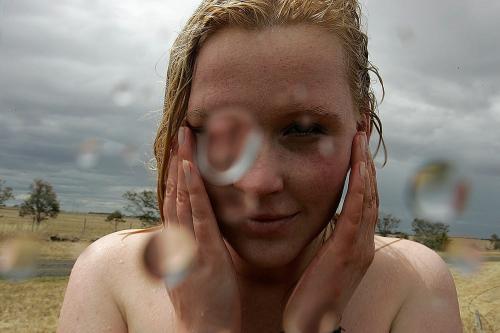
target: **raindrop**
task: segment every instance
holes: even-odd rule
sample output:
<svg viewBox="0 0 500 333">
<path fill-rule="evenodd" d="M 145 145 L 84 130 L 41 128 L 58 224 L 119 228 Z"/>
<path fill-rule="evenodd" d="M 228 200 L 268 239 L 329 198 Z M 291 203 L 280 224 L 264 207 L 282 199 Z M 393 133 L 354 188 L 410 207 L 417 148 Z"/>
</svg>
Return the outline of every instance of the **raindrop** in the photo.
<svg viewBox="0 0 500 333">
<path fill-rule="evenodd" d="M 326 158 L 331 157 L 335 151 L 334 141 L 333 137 L 329 136 L 327 136 L 320 139 L 318 146 L 319 151 L 322 156 Z"/>
<path fill-rule="evenodd" d="M 321 333 L 329 333 L 333 331 L 338 327 L 339 323 L 338 314 L 334 311 L 329 311 L 322 317 L 319 323 L 319 328 L 318 332 Z"/>
<path fill-rule="evenodd" d="M 100 150 L 103 155 L 112 156 L 120 155 L 124 148 L 124 144 L 109 140 L 107 140 L 103 142 L 103 143 Z"/>
<path fill-rule="evenodd" d="M 130 83 L 127 81 L 121 81 L 114 86 L 112 92 L 111 91 L 113 101 L 117 106 L 121 107 L 125 107 L 130 105 L 134 100 L 134 95 L 132 91 L 132 87 Z"/>
<path fill-rule="evenodd" d="M 414 29 L 410 26 L 401 26 L 396 28 L 396 30 L 398 38 L 402 44 L 409 44 L 415 41 L 416 37 Z"/>
<path fill-rule="evenodd" d="M 79 167 L 83 169 L 87 169 L 94 168 L 97 164 L 99 160 L 99 153 L 101 144 L 99 140 L 93 138 L 83 142 L 80 147 L 80 149 L 76 159 L 76 163 Z"/>
<path fill-rule="evenodd" d="M 82 153 L 84 154 L 80 154 L 77 156 L 77 160 L 76 162 L 79 167 L 83 169 L 90 169 L 95 167 L 96 166 L 98 162 L 98 158 L 97 154 L 87 153 Z"/>
<path fill-rule="evenodd" d="M 421 166 L 410 180 L 408 195 L 408 203 L 416 218 L 429 220 L 433 222 L 451 222 L 463 213 L 469 196 L 469 183 L 465 177 L 459 171 L 456 165 L 448 161 L 441 160 L 425 163 L 422 167 Z"/>
<path fill-rule="evenodd" d="M 144 261 L 147 272 L 154 277 L 163 279 L 168 288 L 174 288 L 184 280 L 189 274 L 196 258 L 197 247 L 195 241 L 190 233 L 185 228 L 181 227 L 169 226 L 153 236 L 148 243 L 144 252 Z"/>
<path fill-rule="evenodd" d="M 237 190 L 233 188 L 226 188 L 217 195 L 218 199 L 217 202 L 214 202 L 214 208 L 223 221 L 231 223 L 238 223 L 248 218 L 251 214 L 257 210 L 258 206 L 258 200 L 257 196 L 251 193 L 243 192 Z"/>
<path fill-rule="evenodd" d="M 255 125 L 252 118 L 247 113 L 234 110 L 215 112 L 207 121 L 205 132 L 198 135 L 197 163 L 203 176 L 210 182 L 215 185 L 223 186 L 237 182 L 248 170 L 253 165 L 262 144 L 262 135 Z"/>
<path fill-rule="evenodd" d="M 125 162 L 128 166 L 133 166 L 139 163 L 140 161 L 139 155 L 139 151 L 136 146 L 132 145 L 127 145 L 121 150 L 120 154 Z"/>
<path fill-rule="evenodd" d="M 0 245 L 0 277 L 3 278 L 16 281 L 26 279 L 34 275 L 36 262 L 38 258 L 38 250 L 39 246 L 35 240 L 25 237 L 18 237 L 16 238 L 11 238 L 3 241 Z"/>
<path fill-rule="evenodd" d="M 483 262 L 483 258 L 480 249 L 475 245 L 473 240 L 460 239 L 456 239 L 447 247 L 446 252 L 448 255 L 447 261 L 457 272 L 466 277 L 470 277 L 480 271 L 482 267 Z"/>
</svg>

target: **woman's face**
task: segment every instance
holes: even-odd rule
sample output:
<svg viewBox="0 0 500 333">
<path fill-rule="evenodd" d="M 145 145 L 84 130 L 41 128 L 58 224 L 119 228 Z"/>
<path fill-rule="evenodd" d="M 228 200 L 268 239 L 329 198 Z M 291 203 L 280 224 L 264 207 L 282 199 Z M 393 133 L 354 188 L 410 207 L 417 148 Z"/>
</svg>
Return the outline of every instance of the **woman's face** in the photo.
<svg viewBox="0 0 500 333">
<path fill-rule="evenodd" d="M 342 46 L 336 36 L 318 27 L 307 25 L 268 28 L 260 31 L 250 31 L 239 28 L 227 28 L 219 31 L 208 39 L 198 54 L 186 120 L 192 127 L 204 127 L 204 117 L 223 109 L 233 108 L 251 115 L 264 135 L 263 145 L 253 165 L 241 179 L 232 185 L 220 187 L 205 182 L 222 233 L 226 240 L 243 260 L 260 267 L 278 267 L 289 263 L 299 255 L 323 229 L 334 214 L 339 203 L 350 160 L 351 144 L 356 131 L 357 116 L 349 87 Z M 263 215 L 280 216 L 292 216 L 279 231 L 260 232 L 248 227 L 252 219 L 266 219 Z M 248 197 L 253 200 L 248 216 L 243 220 L 231 219 L 226 209 L 235 202 L 248 202 Z M 328 154 L 317 147 L 325 139 L 331 140 Z"/>
</svg>

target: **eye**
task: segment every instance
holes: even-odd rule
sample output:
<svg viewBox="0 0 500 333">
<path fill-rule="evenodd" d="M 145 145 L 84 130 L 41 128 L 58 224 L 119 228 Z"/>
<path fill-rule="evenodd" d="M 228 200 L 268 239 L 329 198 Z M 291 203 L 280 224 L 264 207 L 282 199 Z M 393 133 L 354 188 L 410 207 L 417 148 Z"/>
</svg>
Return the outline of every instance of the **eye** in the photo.
<svg viewBox="0 0 500 333">
<path fill-rule="evenodd" d="M 193 133 L 193 134 L 197 135 L 202 134 L 205 132 L 205 127 L 203 126 L 194 126 L 188 123 L 186 125 L 188 126 Z"/>
<path fill-rule="evenodd" d="M 309 126 L 304 126 L 299 123 L 294 123 L 288 127 L 284 130 L 283 135 L 289 135 L 293 136 L 298 137 L 312 136 L 325 134 L 327 133 L 326 129 L 322 126 L 318 124 L 312 124 Z"/>
</svg>

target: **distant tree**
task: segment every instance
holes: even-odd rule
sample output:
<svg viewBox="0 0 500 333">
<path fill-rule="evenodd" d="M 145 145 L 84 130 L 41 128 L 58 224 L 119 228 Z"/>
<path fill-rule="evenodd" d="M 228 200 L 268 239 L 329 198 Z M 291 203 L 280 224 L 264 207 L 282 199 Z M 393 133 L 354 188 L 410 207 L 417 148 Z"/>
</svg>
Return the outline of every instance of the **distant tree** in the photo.
<svg viewBox="0 0 500 333">
<path fill-rule="evenodd" d="M 500 249 L 500 239 L 497 234 L 493 234 L 490 236 L 490 240 L 491 244 L 495 250 Z"/>
<path fill-rule="evenodd" d="M 5 184 L 6 183 L 4 180 L 0 179 L 0 207 L 4 207 L 6 201 L 15 199 L 14 195 L 11 187 L 6 187 Z"/>
<path fill-rule="evenodd" d="M 396 217 L 391 214 L 383 214 L 385 215 L 379 217 L 377 221 L 377 229 L 380 235 L 382 236 L 386 236 L 395 232 L 399 225 L 401 221 L 400 219 Z"/>
<path fill-rule="evenodd" d="M 42 221 L 46 220 L 49 218 L 56 218 L 60 210 L 60 205 L 57 199 L 57 196 L 50 184 L 40 179 L 35 179 L 33 183 L 30 186 L 31 193 L 30 193 L 28 198 L 21 205 L 19 211 L 19 216 L 32 216 L 33 220 L 32 225 L 32 231 L 36 222 L 37 229 Z"/>
<path fill-rule="evenodd" d="M 118 223 L 122 223 L 126 222 L 124 219 L 124 215 L 119 210 L 115 210 L 115 211 L 111 213 L 106 217 L 106 221 L 113 221 L 114 223 L 114 230 L 117 231 L 117 227 Z"/>
<path fill-rule="evenodd" d="M 413 240 L 423 244 L 432 249 L 437 251 L 441 251 L 445 249 L 448 239 L 449 225 L 442 223 L 435 223 L 421 219 L 415 219 L 412 223 L 412 227 L 415 235 Z"/>
<path fill-rule="evenodd" d="M 142 221 L 143 226 L 149 226 L 158 224 L 160 221 L 160 212 L 158 206 L 156 193 L 151 190 L 145 190 L 141 192 L 129 191 L 123 194 L 123 198 L 129 202 L 125 208 L 126 210 L 133 214 Z"/>
<path fill-rule="evenodd" d="M 393 233 L 392 232 L 392 236 L 394 236 L 398 238 L 407 239 L 409 239 L 409 235 L 407 233 L 398 231 Z"/>
</svg>

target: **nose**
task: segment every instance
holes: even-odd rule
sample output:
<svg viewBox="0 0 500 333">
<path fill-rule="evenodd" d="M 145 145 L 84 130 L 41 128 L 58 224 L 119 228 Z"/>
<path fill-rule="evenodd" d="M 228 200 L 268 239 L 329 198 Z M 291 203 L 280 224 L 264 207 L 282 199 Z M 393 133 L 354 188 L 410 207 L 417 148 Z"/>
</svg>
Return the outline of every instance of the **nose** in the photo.
<svg viewBox="0 0 500 333">
<path fill-rule="evenodd" d="M 278 159 L 278 157 L 272 146 L 269 142 L 263 143 L 263 145 L 253 164 L 250 168 L 233 186 L 245 193 L 250 193 L 257 196 L 261 196 L 276 193 L 283 190 L 284 186 L 283 172 L 281 168 L 282 164 Z"/>
</svg>

